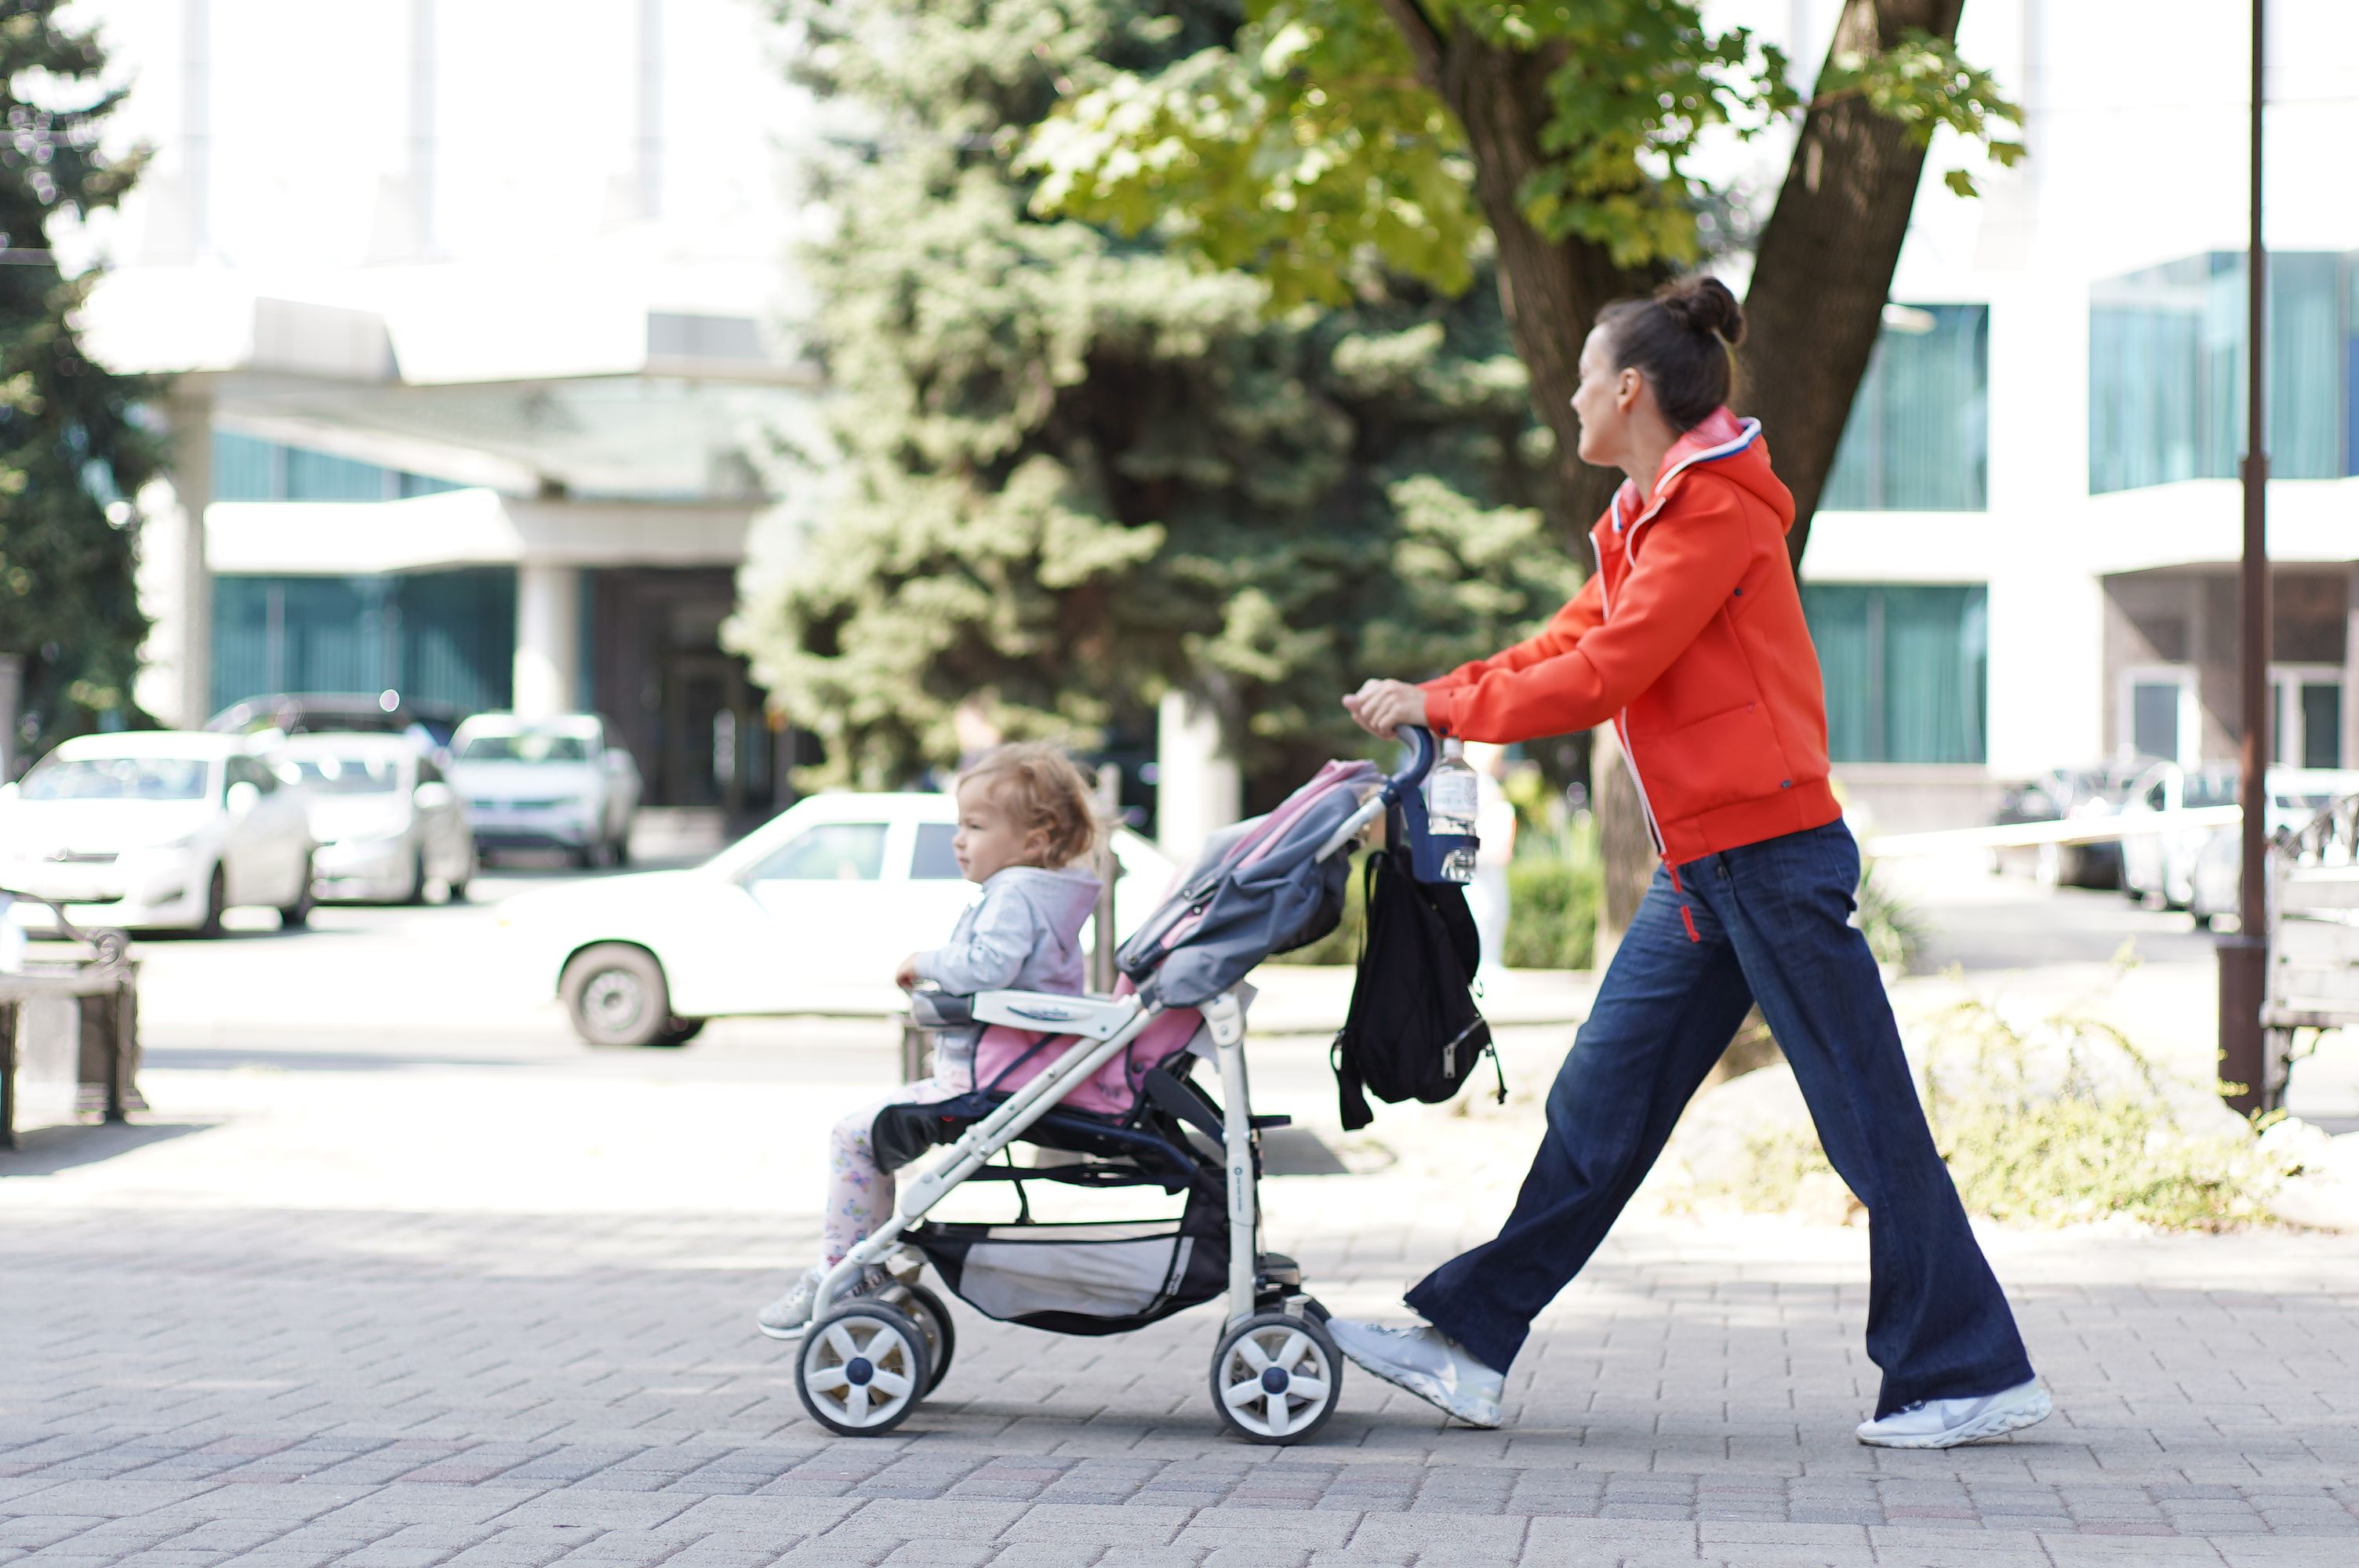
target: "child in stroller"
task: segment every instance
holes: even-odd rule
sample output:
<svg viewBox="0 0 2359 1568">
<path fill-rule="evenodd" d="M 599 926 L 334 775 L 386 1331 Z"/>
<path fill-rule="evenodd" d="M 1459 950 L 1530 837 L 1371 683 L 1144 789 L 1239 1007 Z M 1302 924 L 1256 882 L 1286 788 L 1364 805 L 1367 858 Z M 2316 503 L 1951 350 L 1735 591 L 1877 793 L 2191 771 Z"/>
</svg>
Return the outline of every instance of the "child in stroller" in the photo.
<svg viewBox="0 0 2359 1568">
<path fill-rule="evenodd" d="M 1314 1435 L 1336 1409 L 1343 1359 L 1292 1259 L 1259 1249 L 1259 1131 L 1290 1119 L 1252 1114 L 1243 1045 L 1247 972 L 1266 957 L 1319 938 L 1339 920 L 1351 847 L 1394 806 L 1412 846 L 1423 847 L 1424 816 L 1415 794 L 1436 753 L 1425 730 L 1403 730 L 1416 757 L 1390 778 L 1365 762 L 1332 762 L 1275 811 L 1217 834 L 1174 891 L 1121 947 L 1114 996 L 990 989 L 966 998 L 913 992 L 913 1014 L 931 1028 L 982 1023 L 971 1090 L 940 1098 L 900 1099 L 877 1110 L 867 1135 L 879 1168 L 893 1169 L 946 1144 L 946 1156 L 899 1187 L 897 1207 L 816 1281 L 792 1369 L 799 1400 L 820 1423 L 845 1436 L 894 1430 L 942 1379 L 954 1349 L 950 1314 L 917 1275 L 929 1262 L 944 1283 L 986 1316 L 1061 1334 L 1101 1335 L 1136 1329 L 1190 1306 L 1222 1298 L 1226 1311 L 1210 1368 L 1213 1411 L 1234 1431 L 1253 1442 L 1291 1444 Z M 1182 1204 L 1180 1216 L 1142 1221 L 1035 1222 L 1025 1185 L 1035 1182 L 1090 1188 L 1158 1188 Z M 1012 1183 L 1018 1203 L 1015 1220 L 991 1223 L 929 1217 L 948 1193 L 969 1183 Z M 1079 1157 L 1038 1167 L 992 1162 L 1019 1141 Z M 1190 1076 L 1200 1058 L 1217 1067 L 1219 1101 Z"/>
<path fill-rule="evenodd" d="M 1084 989 L 1080 933 L 1101 892 L 1100 879 L 1080 865 L 1096 844 L 1095 808 L 1089 784 L 1063 752 L 1042 742 L 997 747 L 963 773 L 955 784 L 959 826 L 951 846 L 962 876 L 983 887 L 981 898 L 962 914 L 947 946 L 908 955 L 896 971 L 895 981 L 908 991 L 924 982 L 954 996 L 1006 988 L 1071 995 Z M 946 1100 L 975 1089 L 974 1057 L 982 1028 L 971 1024 L 936 1032 L 933 1074 L 840 1119 L 831 1133 L 828 1196 L 821 1218 L 822 1259 L 757 1314 L 757 1328 L 771 1338 L 799 1339 L 810 1325 L 814 1293 L 822 1276 L 891 1215 L 894 1182 L 877 1160 L 871 1138 L 879 1114 L 888 1104 L 920 1105 Z"/>
</svg>

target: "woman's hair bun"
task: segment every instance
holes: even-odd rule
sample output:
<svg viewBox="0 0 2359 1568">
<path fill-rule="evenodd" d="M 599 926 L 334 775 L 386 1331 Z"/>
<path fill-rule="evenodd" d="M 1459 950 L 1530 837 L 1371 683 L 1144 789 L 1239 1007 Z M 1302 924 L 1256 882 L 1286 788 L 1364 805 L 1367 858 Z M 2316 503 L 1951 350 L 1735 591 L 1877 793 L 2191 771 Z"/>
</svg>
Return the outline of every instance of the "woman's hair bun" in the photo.
<svg viewBox="0 0 2359 1568">
<path fill-rule="evenodd" d="M 1732 291 L 1718 278 L 1706 274 L 1674 280 L 1658 289 L 1654 297 L 1672 318 L 1701 337 L 1716 336 L 1732 348 L 1743 341 L 1745 326 L 1743 311 Z"/>
</svg>

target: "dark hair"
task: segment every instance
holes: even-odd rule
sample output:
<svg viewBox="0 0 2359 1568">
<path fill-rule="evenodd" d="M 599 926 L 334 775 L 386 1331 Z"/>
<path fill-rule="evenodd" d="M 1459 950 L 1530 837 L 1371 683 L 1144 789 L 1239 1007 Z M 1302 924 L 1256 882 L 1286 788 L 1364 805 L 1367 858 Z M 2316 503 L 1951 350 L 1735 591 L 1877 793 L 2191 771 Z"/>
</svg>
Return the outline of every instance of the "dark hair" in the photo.
<svg viewBox="0 0 2359 1568">
<path fill-rule="evenodd" d="M 1649 298 L 1619 300 L 1600 310 L 1596 324 L 1606 329 L 1614 368 L 1636 368 L 1647 378 L 1666 417 L 1682 432 L 1692 427 L 1730 399 L 1734 348 L 1744 340 L 1745 321 L 1742 309 L 1729 288 L 1716 277 L 1700 275 L 1668 282 Z"/>
</svg>

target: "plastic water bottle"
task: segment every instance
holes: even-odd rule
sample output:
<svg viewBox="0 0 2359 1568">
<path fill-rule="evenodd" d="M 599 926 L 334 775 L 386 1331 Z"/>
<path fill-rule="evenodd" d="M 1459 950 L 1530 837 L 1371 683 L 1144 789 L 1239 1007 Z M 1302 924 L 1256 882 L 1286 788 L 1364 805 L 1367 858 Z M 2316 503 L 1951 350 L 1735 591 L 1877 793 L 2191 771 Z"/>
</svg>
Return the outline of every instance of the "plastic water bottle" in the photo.
<svg viewBox="0 0 2359 1568">
<path fill-rule="evenodd" d="M 1459 837 L 1470 842 L 1451 851 L 1443 860 L 1442 874 L 1452 881 L 1471 881 L 1476 862 L 1473 841 L 1476 832 L 1479 800 L 1477 774 L 1464 758 L 1462 741 L 1453 736 L 1443 741 L 1442 755 L 1429 772 L 1425 785 L 1429 833 L 1437 838 Z"/>
</svg>

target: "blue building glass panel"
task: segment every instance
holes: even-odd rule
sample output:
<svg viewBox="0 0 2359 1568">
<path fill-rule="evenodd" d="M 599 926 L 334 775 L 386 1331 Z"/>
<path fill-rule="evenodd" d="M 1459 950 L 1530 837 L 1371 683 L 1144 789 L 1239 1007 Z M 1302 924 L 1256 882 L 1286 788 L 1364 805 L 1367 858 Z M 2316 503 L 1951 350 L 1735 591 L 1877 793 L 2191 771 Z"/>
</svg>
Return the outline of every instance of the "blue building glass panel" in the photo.
<svg viewBox="0 0 2359 1568">
<path fill-rule="evenodd" d="M 1973 585 L 1805 584 L 1802 599 L 1824 678 L 1831 760 L 1840 763 L 1980 763 L 1986 760 L 1988 624 L 1986 588 Z"/>
<path fill-rule="evenodd" d="M 1987 507 L 1988 307 L 1981 305 L 1892 306 L 1854 400 L 1821 505 L 1831 510 L 1981 511 Z"/>
</svg>

